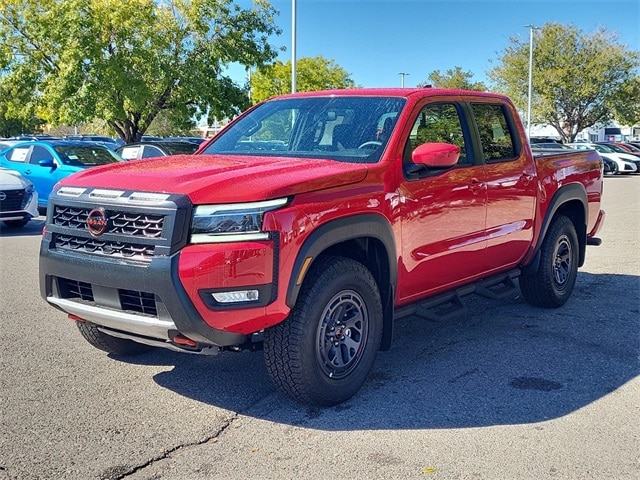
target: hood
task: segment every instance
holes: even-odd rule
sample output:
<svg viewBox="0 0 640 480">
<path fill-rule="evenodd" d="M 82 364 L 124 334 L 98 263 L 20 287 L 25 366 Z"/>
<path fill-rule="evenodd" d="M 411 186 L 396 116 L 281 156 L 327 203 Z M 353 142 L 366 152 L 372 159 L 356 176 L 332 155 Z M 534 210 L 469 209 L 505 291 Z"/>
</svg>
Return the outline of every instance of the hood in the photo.
<svg viewBox="0 0 640 480">
<path fill-rule="evenodd" d="M 26 179 L 18 172 L 10 169 L 0 168 L 0 190 L 14 190 L 23 189 L 32 184 Z"/>
<path fill-rule="evenodd" d="M 356 164 L 317 159 L 303 159 L 297 158 L 209 155 L 176 155 L 172 156 L 94 167 L 73 175 L 62 181 L 60 185 L 179 194 L 188 195 L 194 204 L 255 201 L 281 197 L 359 182 L 366 177 L 368 169 L 367 164 Z"/>
</svg>

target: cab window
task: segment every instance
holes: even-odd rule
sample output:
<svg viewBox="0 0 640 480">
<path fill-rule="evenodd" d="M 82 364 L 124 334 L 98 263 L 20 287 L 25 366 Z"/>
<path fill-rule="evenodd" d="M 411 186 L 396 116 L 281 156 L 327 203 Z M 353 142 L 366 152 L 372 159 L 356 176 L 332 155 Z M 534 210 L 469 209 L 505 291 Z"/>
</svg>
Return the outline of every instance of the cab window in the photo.
<svg viewBox="0 0 640 480">
<path fill-rule="evenodd" d="M 464 132 L 457 105 L 451 103 L 427 104 L 420 112 L 412 127 L 407 145 L 405 149 L 405 159 L 410 162 L 411 154 L 416 147 L 425 143 L 447 143 L 457 145 L 460 149 L 460 157 L 457 165 L 466 165 L 471 163 L 471 157 L 467 155 L 467 150 Z"/>
<path fill-rule="evenodd" d="M 513 131 L 508 120 L 507 115 L 503 106 L 495 104 L 472 104 L 471 107 L 477 125 L 481 146 L 485 161 L 489 163 L 510 160 L 514 159 L 517 155 Z"/>
</svg>

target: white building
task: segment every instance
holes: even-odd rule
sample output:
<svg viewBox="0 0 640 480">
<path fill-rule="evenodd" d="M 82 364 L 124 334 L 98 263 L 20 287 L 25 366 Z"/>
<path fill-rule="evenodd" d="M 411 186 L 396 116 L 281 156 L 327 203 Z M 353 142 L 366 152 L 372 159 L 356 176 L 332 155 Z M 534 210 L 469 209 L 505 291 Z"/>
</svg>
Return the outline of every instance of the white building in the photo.
<svg viewBox="0 0 640 480">
<path fill-rule="evenodd" d="M 590 127 L 578 133 L 575 140 L 577 142 L 592 142 L 613 141 L 620 142 L 634 140 L 640 140 L 640 124 L 633 127 L 620 126 L 614 122 L 605 126 Z M 560 140 L 560 136 L 555 128 L 548 125 L 532 125 L 531 130 L 531 137 L 545 137 Z"/>
</svg>

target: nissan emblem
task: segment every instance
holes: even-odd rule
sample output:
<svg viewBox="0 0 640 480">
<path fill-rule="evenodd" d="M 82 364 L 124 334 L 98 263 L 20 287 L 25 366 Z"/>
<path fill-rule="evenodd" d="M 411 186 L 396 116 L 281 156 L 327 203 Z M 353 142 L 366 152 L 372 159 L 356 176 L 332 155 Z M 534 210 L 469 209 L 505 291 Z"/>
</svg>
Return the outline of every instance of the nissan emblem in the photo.
<svg viewBox="0 0 640 480">
<path fill-rule="evenodd" d="M 90 233 L 94 236 L 98 236 L 102 235 L 105 231 L 107 227 L 108 221 L 105 211 L 101 208 L 97 208 L 90 211 L 87 218 L 86 223 L 88 229 Z"/>
</svg>

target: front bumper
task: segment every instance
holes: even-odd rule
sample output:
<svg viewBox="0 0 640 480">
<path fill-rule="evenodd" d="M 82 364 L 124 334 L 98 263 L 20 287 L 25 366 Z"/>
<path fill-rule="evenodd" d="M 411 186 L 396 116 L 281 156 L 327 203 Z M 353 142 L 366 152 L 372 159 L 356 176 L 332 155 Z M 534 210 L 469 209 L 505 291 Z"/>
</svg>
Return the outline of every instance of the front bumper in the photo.
<svg viewBox="0 0 640 480">
<path fill-rule="evenodd" d="M 178 333 L 204 345 L 230 346 L 243 344 L 247 339 L 244 335 L 214 329 L 204 322 L 183 288 L 178 275 L 178 254 L 156 258 L 147 263 L 119 262 L 94 256 L 73 254 L 51 250 L 49 240 L 45 237 L 42 242 L 40 254 L 40 280 L 41 294 L 49 303 L 66 312 L 88 321 L 114 330 L 170 343 Z"/>
<path fill-rule="evenodd" d="M 35 190 L 29 193 L 23 189 L 15 190 L 3 190 L 3 199 L 0 203 L 0 221 L 25 220 L 29 220 L 34 217 L 38 217 L 38 197 Z"/>
<path fill-rule="evenodd" d="M 141 340 L 154 339 L 169 344 L 179 334 L 203 345 L 230 346 L 246 342 L 246 334 L 213 327 L 205 321 L 184 287 L 179 274 L 179 265 L 182 252 L 187 245 L 192 206 L 187 196 L 84 188 L 62 187 L 51 194 L 47 211 L 47 223 L 40 250 L 40 293 L 49 303 L 70 314 L 118 333 L 137 335 Z"/>
</svg>

